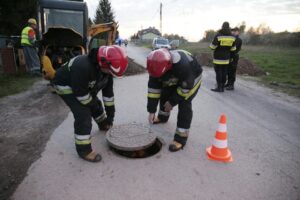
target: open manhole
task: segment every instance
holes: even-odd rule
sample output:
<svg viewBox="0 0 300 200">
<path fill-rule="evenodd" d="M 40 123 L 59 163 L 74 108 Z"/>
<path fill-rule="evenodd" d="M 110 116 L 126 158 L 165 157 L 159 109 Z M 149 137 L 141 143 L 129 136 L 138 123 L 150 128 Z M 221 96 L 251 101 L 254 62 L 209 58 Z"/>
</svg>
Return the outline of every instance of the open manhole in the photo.
<svg viewBox="0 0 300 200">
<path fill-rule="evenodd" d="M 116 126 L 115 126 L 106 133 L 106 138 L 111 149 L 118 154 L 126 157 L 133 158 L 143 158 L 151 156 L 159 152 L 162 146 L 162 142 L 158 139 L 148 126 L 142 124 L 134 123 L 129 124 Z"/>
</svg>

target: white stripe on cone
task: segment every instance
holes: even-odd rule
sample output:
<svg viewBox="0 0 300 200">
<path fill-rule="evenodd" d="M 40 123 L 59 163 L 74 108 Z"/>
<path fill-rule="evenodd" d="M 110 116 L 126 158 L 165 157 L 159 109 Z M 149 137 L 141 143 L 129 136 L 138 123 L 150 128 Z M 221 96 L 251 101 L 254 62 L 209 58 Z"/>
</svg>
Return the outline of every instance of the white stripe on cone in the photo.
<svg viewBox="0 0 300 200">
<path fill-rule="evenodd" d="M 227 140 L 221 140 L 214 138 L 213 142 L 213 146 L 214 146 L 218 148 L 227 148 L 227 144 L 228 146 Z"/>
<path fill-rule="evenodd" d="M 218 130 L 220 132 L 227 132 L 227 128 L 226 124 L 219 123 Z"/>
</svg>

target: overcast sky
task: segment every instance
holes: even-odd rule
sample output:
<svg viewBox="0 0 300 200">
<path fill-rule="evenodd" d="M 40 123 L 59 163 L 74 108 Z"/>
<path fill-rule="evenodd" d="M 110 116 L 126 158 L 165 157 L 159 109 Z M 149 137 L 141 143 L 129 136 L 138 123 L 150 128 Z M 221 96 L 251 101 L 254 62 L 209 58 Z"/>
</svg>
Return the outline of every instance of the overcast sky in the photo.
<svg viewBox="0 0 300 200">
<path fill-rule="evenodd" d="M 138 0 L 110 0 L 116 19 L 119 23 L 119 30 L 122 38 L 128 38 L 142 28 L 147 28 L 150 26 L 154 26 L 159 29 L 159 5 L 161 1 L 163 5 L 163 34 L 167 33 L 179 34 L 191 41 L 199 41 L 203 36 L 204 31 L 208 29 L 219 29 L 221 25 L 224 21 L 228 21 L 232 27 L 237 26 L 240 22 L 245 21 L 248 28 L 251 26 L 257 27 L 259 24 L 264 23 L 270 26 L 273 31 L 277 32 L 286 30 L 291 31 L 300 31 L 300 0 L 233 0 L 229 1 L 221 0 Z M 86 0 L 89 10 L 89 15 L 93 20 L 96 8 L 98 4 L 98 0 Z"/>
</svg>

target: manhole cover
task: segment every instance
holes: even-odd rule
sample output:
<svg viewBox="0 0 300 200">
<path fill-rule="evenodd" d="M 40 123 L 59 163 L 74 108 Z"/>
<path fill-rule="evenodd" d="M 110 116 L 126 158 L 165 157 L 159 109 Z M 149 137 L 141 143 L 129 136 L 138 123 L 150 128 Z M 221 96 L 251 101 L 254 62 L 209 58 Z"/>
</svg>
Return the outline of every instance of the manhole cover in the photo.
<svg viewBox="0 0 300 200">
<path fill-rule="evenodd" d="M 155 143 L 156 139 L 156 137 L 149 127 L 142 124 L 132 123 L 130 124 L 115 126 L 110 130 L 106 133 L 106 138 L 110 146 L 118 150 L 127 151 L 137 151 L 145 149 L 149 147 Z"/>
</svg>

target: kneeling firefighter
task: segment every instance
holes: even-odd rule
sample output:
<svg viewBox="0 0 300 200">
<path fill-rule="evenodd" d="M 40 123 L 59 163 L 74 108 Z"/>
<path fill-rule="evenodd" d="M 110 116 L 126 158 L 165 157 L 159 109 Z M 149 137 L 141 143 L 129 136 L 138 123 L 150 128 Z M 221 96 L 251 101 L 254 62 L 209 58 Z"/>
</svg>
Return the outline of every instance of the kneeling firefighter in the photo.
<svg viewBox="0 0 300 200">
<path fill-rule="evenodd" d="M 160 49 L 151 52 L 147 58 L 147 69 L 149 73 L 148 90 L 148 97 L 147 110 L 149 113 L 148 121 L 153 124 L 160 123 L 165 123 L 168 121 L 171 111 L 174 106 L 178 105 L 177 126 L 173 141 L 169 146 L 169 151 L 174 152 L 183 149 L 187 141 L 193 114 L 192 107 L 192 100 L 196 95 L 201 84 L 202 68 L 195 58 L 189 52 L 182 50 L 174 50 Z M 157 118 L 154 117 L 157 109 L 158 103 L 160 103 L 159 110 Z"/>
<path fill-rule="evenodd" d="M 91 118 L 93 118 L 98 125 L 100 130 L 106 131 L 112 127 L 113 123 L 115 110 L 114 101 L 113 80 L 113 76 L 122 76 L 126 70 L 128 63 L 127 57 L 123 49 L 117 46 L 103 46 L 99 48 L 92 49 L 88 55 L 82 55 L 75 57 L 58 69 L 53 80 L 51 81 L 56 91 L 64 101 L 70 108 L 74 117 L 75 144 L 78 155 L 85 160 L 92 162 L 98 162 L 102 159 L 100 155 L 92 150 L 90 133 L 92 128 Z M 102 106 L 102 102 L 98 99 L 97 94 L 102 89 L 103 102 L 105 107 L 105 113 Z"/>
</svg>

